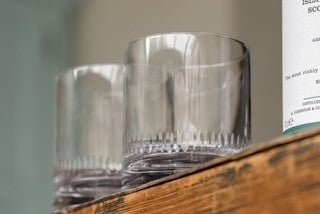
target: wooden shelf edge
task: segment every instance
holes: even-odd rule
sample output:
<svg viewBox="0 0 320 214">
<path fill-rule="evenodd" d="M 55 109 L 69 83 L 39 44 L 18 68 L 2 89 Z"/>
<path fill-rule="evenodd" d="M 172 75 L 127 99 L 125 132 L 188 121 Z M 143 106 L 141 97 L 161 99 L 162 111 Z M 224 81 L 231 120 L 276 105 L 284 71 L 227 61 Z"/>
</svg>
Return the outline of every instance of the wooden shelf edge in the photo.
<svg viewBox="0 0 320 214">
<path fill-rule="evenodd" d="M 236 211 L 242 213 L 265 211 L 290 211 L 294 213 L 306 212 L 316 210 L 320 211 L 320 204 L 316 201 L 320 196 L 320 175 L 315 176 L 320 166 L 320 129 L 315 129 L 293 135 L 280 137 L 273 140 L 255 145 L 239 153 L 210 161 L 199 167 L 186 172 L 167 177 L 105 198 L 85 204 L 73 209 L 60 211 L 61 213 L 82 214 L 125 213 L 153 213 L 172 212 L 179 213 L 190 212 L 205 213 L 210 212 L 219 213 Z"/>
</svg>

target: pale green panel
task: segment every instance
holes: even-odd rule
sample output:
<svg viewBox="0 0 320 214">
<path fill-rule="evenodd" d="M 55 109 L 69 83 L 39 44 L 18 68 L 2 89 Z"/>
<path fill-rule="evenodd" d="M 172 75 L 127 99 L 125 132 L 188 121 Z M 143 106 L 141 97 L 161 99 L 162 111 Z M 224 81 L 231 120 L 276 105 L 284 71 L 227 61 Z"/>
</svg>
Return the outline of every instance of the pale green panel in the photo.
<svg viewBox="0 0 320 214">
<path fill-rule="evenodd" d="M 13 214 L 33 214 L 50 212 L 53 192 L 52 179 L 54 112 L 54 78 L 58 72 L 69 64 L 69 23 L 67 14 L 70 5 L 61 1 L 47 5 L 39 4 L 35 1 L 17 1 L 1 0 L 0 7 L 0 126 L 0 190 L 0 213 Z"/>
</svg>

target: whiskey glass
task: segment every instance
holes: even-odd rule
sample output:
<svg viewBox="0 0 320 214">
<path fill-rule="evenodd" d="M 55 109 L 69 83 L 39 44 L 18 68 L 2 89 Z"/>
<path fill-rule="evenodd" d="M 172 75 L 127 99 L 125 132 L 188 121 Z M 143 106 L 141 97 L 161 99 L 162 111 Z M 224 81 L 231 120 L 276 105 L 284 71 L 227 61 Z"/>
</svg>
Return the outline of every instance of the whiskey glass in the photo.
<svg viewBox="0 0 320 214">
<path fill-rule="evenodd" d="M 187 33 L 172 33 L 151 35 L 140 38 L 128 44 L 125 54 L 125 63 L 128 67 L 125 76 L 125 120 L 124 143 L 123 178 L 123 188 L 129 188 L 134 187 L 159 178 L 194 167 L 209 160 L 237 152 L 251 144 L 250 83 L 250 69 L 249 50 L 243 42 L 224 36 L 207 33 Z"/>
<path fill-rule="evenodd" d="M 123 122 L 123 80 L 125 67 L 122 65 L 106 64 L 108 65 L 90 65 L 72 68 L 58 76 L 56 83 L 57 89 L 56 95 L 57 107 L 56 136 L 55 169 L 55 182 L 56 188 L 54 206 L 56 209 L 60 209 L 70 207 L 108 195 L 121 190 L 121 170 L 122 148 Z"/>
</svg>

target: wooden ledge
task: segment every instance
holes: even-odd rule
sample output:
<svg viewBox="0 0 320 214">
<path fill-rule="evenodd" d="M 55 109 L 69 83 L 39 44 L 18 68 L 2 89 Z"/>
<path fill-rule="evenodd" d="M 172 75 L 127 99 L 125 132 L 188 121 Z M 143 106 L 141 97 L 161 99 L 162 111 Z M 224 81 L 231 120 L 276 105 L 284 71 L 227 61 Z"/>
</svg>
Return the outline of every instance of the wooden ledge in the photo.
<svg viewBox="0 0 320 214">
<path fill-rule="evenodd" d="M 119 213 L 246 213 L 320 213 L 320 129 L 316 129 L 294 135 L 275 139 L 271 141 L 256 145 L 237 154 L 213 160 L 199 167 L 186 172 L 167 177 L 141 186 L 137 188 L 129 190 L 85 204 L 71 210 L 63 210 L 63 214 L 94 214 Z"/>
</svg>

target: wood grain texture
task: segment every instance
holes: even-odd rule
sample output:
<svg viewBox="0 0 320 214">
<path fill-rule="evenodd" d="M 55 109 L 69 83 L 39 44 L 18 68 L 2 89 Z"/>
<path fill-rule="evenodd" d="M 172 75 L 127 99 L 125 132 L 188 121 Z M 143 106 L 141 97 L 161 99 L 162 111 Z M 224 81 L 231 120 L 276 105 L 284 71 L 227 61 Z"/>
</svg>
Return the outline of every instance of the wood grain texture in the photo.
<svg viewBox="0 0 320 214">
<path fill-rule="evenodd" d="M 256 145 L 240 153 L 208 162 L 200 167 L 181 174 L 172 176 L 111 196 L 81 206 L 72 210 L 61 212 L 71 214 L 94 214 L 117 213 L 246 213 L 320 213 L 320 128 L 288 137 L 282 137 L 266 143 Z"/>
</svg>

